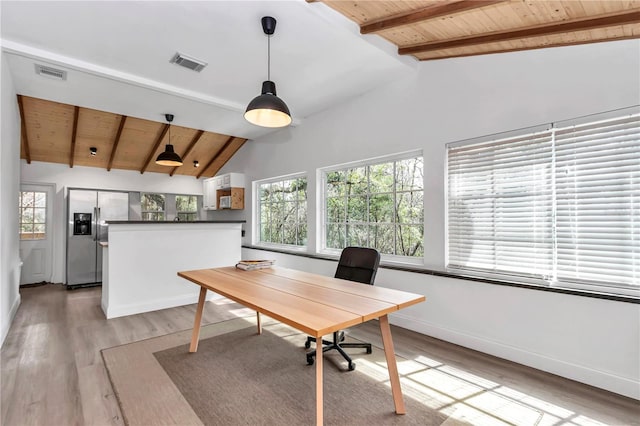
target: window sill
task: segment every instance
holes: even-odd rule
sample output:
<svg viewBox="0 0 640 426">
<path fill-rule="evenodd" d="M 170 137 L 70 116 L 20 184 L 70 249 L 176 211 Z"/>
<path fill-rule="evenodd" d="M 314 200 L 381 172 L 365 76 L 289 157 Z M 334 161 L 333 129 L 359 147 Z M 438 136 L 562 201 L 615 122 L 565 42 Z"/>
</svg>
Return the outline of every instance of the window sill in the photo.
<svg viewBox="0 0 640 426">
<path fill-rule="evenodd" d="M 640 304 L 640 298 L 629 296 L 617 295 L 604 293 L 590 292 L 583 290 L 571 289 L 555 287 L 550 286 L 513 281 L 490 279 L 457 273 L 434 270 L 407 265 L 407 266 L 382 262 L 380 268 L 442 277 L 456 279 L 466 280 L 490 284 L 507 286 L 572 295 L 629 303 Z M 285 254 L 322 260 L 337 261 L 337 257 L 326 255 L 311 254 L 311 253 L 264 246 L 242 245 L 243 249 L 244 248 L 268 251 Z"/>
</svg>

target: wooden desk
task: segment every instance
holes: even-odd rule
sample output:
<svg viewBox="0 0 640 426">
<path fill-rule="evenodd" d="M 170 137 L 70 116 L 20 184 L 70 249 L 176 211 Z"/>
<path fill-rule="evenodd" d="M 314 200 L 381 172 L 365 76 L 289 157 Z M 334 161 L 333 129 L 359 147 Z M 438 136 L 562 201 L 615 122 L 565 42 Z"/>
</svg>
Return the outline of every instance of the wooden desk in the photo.
<svg viewBox="0 0 640 426">
<path fill-rule="evenodd" d="M 424 301 L 425 297 L 421 295 L 379 287 L 278 267 L 252 271 L 244 271 L 231 267 L 217 268 L 178 272 L 178 275 L 201 286 L 190 348 L 190 353 L 197 350 L 203 309 L 207 290 L 213 291 L 254 310 L 258 313 L 258 332 L 261 333 L 259 317 L 260 312 L 293 327 L 321 341 L 322 336 L 377 318 L 379 322 L 390 379 L 396 414 L 401 414 L 405 412 L 392 339 L 387 315 L 398 310 Z M 322 344 L 316 344 L 316 425 L 323 425 L 323 359 Z"/>
</svg>

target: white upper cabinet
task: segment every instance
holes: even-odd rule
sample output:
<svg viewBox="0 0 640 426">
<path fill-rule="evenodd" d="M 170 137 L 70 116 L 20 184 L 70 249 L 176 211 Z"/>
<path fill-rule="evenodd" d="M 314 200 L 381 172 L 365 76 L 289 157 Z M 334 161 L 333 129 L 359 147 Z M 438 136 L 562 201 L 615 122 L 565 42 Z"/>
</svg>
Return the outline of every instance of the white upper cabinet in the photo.
<svg viewBox="0 0 640 426">
<path fill-rule="evenodd" d="M 230 173 L 216 177 L 220 179 L 220 189 L 239 188 L 244 188 L 245 183 L 244 180 L 244 175 L 240 173 Z"/>
<path fill-rule="evenodd" d="M 228 173 L 203 180 L 203 208 L 206 210 L 214 210 L 218 209 L 217 203 L 219 190 L 228 190 L 232 188 L 240 188 L 244 189 L 245 181 L 244 174 L 240 173 Z"/>
<path fill-rule="evenodd" d="M 216 178 L 210 178 L 203 181 L 203 208 L 206 210 L 216 210 L 217 198 L 216 190 L 217 192 Z"/>
</svg>

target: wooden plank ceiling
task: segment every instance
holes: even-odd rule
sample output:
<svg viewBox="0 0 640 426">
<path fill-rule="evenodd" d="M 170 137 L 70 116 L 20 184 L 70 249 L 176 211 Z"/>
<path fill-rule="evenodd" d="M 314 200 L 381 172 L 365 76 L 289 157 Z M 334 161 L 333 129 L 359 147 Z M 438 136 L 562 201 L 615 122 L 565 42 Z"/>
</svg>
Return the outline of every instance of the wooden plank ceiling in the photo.
<svg viewBox="0 0 640 426">
<path fill-rule="evenodd" d="M 29 97 L 18 95 L 18 103 L 22 121 L 21 156 L 29 164 L 34 161 L 68 164 L 69 167 L 82 166 L 103 168 L 109 171 L 113 169 L 135 170 L 141 173 L 150 172 L 165 173 L 171 175 L 189 175 L 197 178 L 214 176 L 247 140 L 242 138 L 173 125 L 169 128 L 167 122 L 157 122 Z M 175 151 L 183 160 L 183 165 L 179 167 L 156 166 L 155 160 L 169 142 L 169 135 Z M 90 154 L 91 146 L 98 150 L 95 156 Z M 194 161 L 198 161 L 199 167 L 194 167 Z"/>
<path fill-rule="evenodd" d="M 412 55 L 421 61 L 591 43 L 636 38 L 640 38 L 640 0 L 479 0 L 364 1 L 324 0 L 306 0 L 324 3 L 357 23 L 362 34 L 376 34 L 397 45 L 399 54 Z"/>
</svg>

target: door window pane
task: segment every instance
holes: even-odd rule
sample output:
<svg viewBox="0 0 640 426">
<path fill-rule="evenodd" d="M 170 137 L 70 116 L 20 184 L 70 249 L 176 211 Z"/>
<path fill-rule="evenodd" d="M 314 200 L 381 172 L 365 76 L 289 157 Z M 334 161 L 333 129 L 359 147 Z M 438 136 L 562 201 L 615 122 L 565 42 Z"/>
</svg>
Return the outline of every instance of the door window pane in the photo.
<svg viewBox="0 0 640 426">
<path fill-rule="evenodd" d="M 19 197 L 19 231 L 21 240 L 27 240 L 46 239 L 47 192 L 27 191 L 21 191 Z"/>
</svg>

